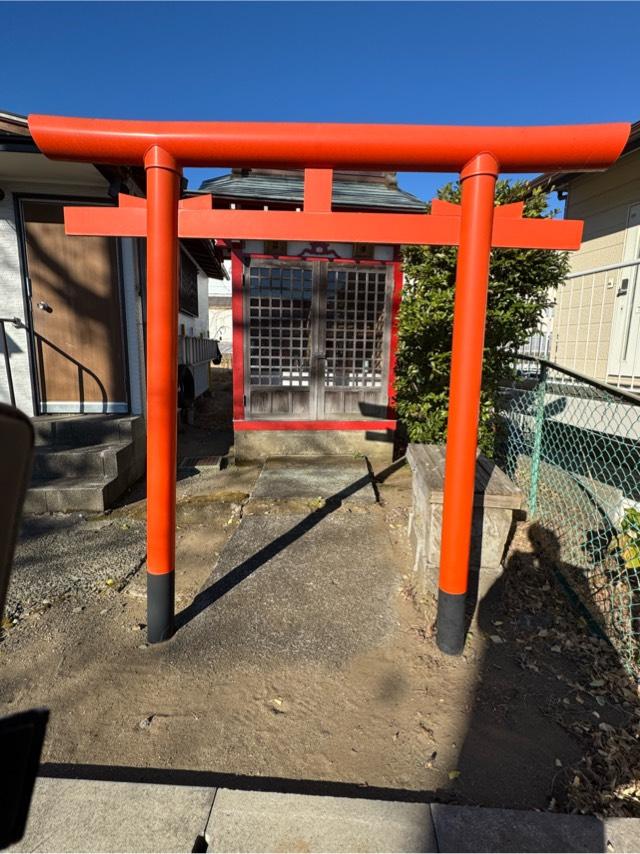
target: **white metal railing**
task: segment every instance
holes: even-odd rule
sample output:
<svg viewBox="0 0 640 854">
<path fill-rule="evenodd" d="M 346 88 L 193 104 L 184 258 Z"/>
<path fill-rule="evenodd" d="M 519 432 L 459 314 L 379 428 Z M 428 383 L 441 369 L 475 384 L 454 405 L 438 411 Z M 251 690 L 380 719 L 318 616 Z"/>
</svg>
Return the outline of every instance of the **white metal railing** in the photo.
<svg viewBox="0 0 640 854">
<path fill-rule="evenodd" d="M 218 343 L 215 339 L 180 335 L 178 345 L 178 363 L 192 366 L 207 363 L 214 359 L 218 353 Z"/>
<path fill-rule="evenodd" d="M 571 273 L 555 295 L 555 303 L 551 316 L 546 317 L 543 325 L 520 350 L 520 354 L 547 359 L 559 365 L 615 387 L 635 391 L 640 389 L 640 264 L 640 259 Z"/>
</svg>

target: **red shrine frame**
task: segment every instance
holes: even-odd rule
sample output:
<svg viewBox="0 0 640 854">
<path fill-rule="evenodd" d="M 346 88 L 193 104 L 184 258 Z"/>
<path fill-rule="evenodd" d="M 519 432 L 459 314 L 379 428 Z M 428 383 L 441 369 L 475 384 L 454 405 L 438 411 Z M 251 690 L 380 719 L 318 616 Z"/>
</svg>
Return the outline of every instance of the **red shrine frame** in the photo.
<svg viewBox="0 0 640 854">
<path fill-rule="evenodd" d="M 31 134 L 44 155 L 60 159 L 144 166 L 147 173 L 147 200 L 121 195 L 118 208 L 76 207 L 65 208 L 66 232 L 74 235 L 147 236 L 147 487 L 148 641 L 162 641 L 173 634 L 174 604 L 178 267 L 178 238 L 260 239 L 458 246 L 440 567 L 437 643 L 444 652 L 458 655 L 463 649 L 485 323 L 491 247 L 578 249 L 582 234 L 582 222 L 523 218 L 523 203 L 495 207 L 495 185 L 499 172 L 582 171 L 605 169 L 618 158 L 629 136 L 629 123 L 549 127 L 471 127 L 212 122 L 145 122 L 70 118 L 33 115 L 28 118 Z M 335 169 L 459 172 L 462 186 L 461 205 L 434 200 L 430 214 L 345 213 L 332 211 L 332 182 Z M 181 169 L 185 166 L 305 168 L 303 211 L 258 211 L 215 209 L 211 196 L 179 200 Z"/>
</svg>

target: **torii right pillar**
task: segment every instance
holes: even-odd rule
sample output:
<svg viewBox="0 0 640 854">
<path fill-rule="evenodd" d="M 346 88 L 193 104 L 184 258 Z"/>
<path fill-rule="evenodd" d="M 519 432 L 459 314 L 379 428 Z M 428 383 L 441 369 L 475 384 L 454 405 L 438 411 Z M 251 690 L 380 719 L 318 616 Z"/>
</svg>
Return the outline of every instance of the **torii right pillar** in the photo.
<svg viewBox="0 0 640 854">
<path fill-rule="evenodd" d="M 490 259 L 495 201 L 495 188 L 500 166 L 491 154 L 485 153 L 472 158 L 461 171 L 461 225 L 456 277 L 449 406 L 445 471 L 437 624 L 437 645 L 444 653 L 456 655 L 463 651 L 465 638 L 465 607 L 468 579 L 477 448 L 477 430 L 469 427 L 478 423 L 480 402 Z"/>
</svg>

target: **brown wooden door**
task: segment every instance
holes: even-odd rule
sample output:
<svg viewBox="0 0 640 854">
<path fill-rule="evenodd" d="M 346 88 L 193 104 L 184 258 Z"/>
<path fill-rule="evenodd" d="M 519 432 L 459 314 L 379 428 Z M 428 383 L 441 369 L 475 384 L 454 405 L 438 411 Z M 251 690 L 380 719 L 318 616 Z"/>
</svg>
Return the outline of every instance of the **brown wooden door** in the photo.
<svg viewBox="0 0 640 854">
<path fill-rule="evenodd" d="M 27 274 L 30 285 L 30 296 L 39 404 L 41 413 L 90 412 L 126 412 L 128 408 L 124 348 L 116 240 L 112 238 L 67 236 L 64 231 L 63 203 L 59 201 L 24 200 L 21 204 L 24 227 Z"/>
</svg>

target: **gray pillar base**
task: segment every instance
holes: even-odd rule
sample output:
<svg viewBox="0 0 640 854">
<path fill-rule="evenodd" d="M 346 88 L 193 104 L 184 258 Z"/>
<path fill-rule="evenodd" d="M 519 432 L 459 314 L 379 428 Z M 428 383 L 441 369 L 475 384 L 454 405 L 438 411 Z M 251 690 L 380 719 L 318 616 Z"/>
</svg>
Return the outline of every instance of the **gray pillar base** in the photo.
<svg viewBox="0 0 640 854">
<path fill-rule="evenodd" d="M 175 578 L 175 572 L 163 574 L 157 574 L 147 573 L 147 639 L 150 644 L 161 642 L 169 639 L 174 634 Z"/>
<path fill-rule="evenodd" d="M 450 655 L 459 655 L 463 653 L 465 638 L 465 606 L 466 594 L 449 594 L 439 589 L 438 597 L 437 626 L 437 646 L 444 653 Z"/>
</svg>

